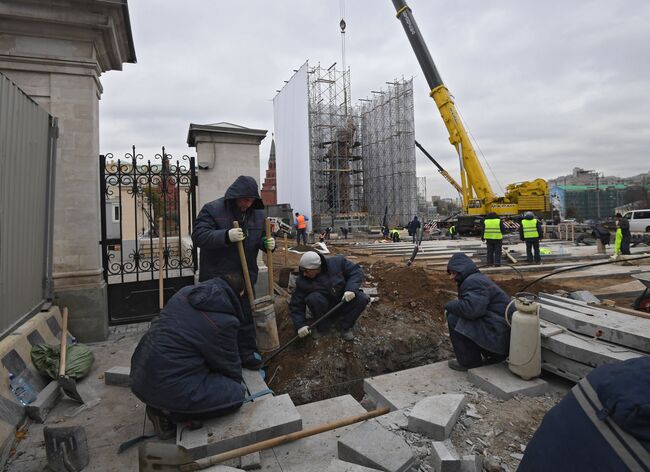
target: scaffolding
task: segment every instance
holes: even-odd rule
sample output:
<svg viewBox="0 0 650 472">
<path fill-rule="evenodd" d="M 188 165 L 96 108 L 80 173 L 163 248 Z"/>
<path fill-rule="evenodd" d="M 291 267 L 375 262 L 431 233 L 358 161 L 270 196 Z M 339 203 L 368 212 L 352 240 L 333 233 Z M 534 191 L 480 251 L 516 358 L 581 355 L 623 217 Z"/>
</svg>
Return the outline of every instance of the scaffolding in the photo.
<svg viewBox="0 0 650 472">
<path fill-rule="evenodd" d="M 362 141 L 363 175 L 364 191 L 368 197 L 368 223 L 372 225 L 382 224 L 383 215 L 386 210 L 388 225 L 406 225 L 417 212 L 418 188 L 416 173 L 413 94 L 412 79 L 389 82 L 387 90 L 373 91 L 373 97 L 362 100 L 360 108 L 360 122 Z"/>
<path fill-rule="evenodd" d="M 311 180 L 312 218 L 314 229 L 323 229 L 328 226 L 336 229 L 342 226 L 349 227 L 366 226 L 367 210 L 364 200 L 363 169 L 360 149 L 361 143 L 357 140 L 358 116 L 351 106 L 349 86 L 349 71 L 337 71 L 333 65 L 326 69 L 319 65 L 309 69 L 310 176 Z"/>
</svg>

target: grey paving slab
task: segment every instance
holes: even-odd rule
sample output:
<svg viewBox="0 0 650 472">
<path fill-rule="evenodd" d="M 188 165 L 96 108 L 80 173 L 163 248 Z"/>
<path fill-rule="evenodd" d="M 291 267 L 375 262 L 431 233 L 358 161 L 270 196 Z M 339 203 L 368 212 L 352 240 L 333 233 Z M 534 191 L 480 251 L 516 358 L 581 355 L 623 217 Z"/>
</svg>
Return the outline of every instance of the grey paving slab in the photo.
<svg viewBox="0 0 650 472">
<path fill-rule="evenodd" d="M 242 469 L 223 465 L 217 465 L 204 469 L 202 469 L 206 472 L 246 472 Z"/>
<path fill-rule="evenodd" d="M 542 347 L 563 357 L 594 367 L 609 363 L 622 361 L 643 356 L 644 353 L 622 346 L 612 344 L 602 340 L 567 332 L 560 326 L 550 322 L 542 320 L 540 324 L 541 330 L 541 343 Z"/>
<path fill-rule="evenodd" d="M 593 369 L 593 367 L 584 364 L 568 358 L 563 357 L 549 350 L 542 348 L 542 368 L 547 371 L 551 372 L 575 382 L 577 382 L 590 373 Z"/>
<path fill-rule="evenodd" d="M 249 454 L 241 457 L 239 467 L 244 470 L 252 470 L 261 468 L 261 457 L 259 452 L 254 452 L 256 453 Z"/>
<path fill-rule="evenodd" d="M 334 459 L 323 472 L 375 472 L 381 469 L 370 468 L 337 459 Z"/>
<path fill-rule="evenodd" d="M 396 410 L 387 414 L 377 417 L 372 420 L 378 423 L 390 431 L 396 431 L 400 429 L 407 429 L 408 425 L 408 418 L 404 410 Z"/>
<path fill-rule="evenodd" d="M 106 385 L 129 387 L 131 383 L 130 376 L 130 367 L 120 366 L 116 366 L 104 372 L 104 381 Z"/>
<path fill-rule="evenodd" d="M 242 369 L 242 376 L 245 384 L 246 384 L 249 394 L 253 395 L 254 394 L 262 391 L 268 389 L 268 386 L 262 378 L 259 370 Z"/>
<path fill-rule="evenodd" d="M 600 303 L 600 299 L 595 296 L 594 294 L 589 291 L 585 290 L 581 290 L 579 291 L 575 291 L 570 293 L 570 298 L 588 303 Z"/>
<path fill-rule="evenodd" d="M 432 395 L 447 393 L 462 393 L 470 384 L 467 378 L 467 374 L 449 369 L 446 361 L 436 363 L 370 378 L 364 380 L 364 392 L 374 400 L 378 406 L 387 406 L 394 410 L 404 409 L 414 404 L 418 401 Z"/>
<path fill-rule="evenodd" d="M 415 462 L 415 455 L 406 442 L 398 435 L 389 431 L 376 422 L 367 421 L 340 438 L 338 442 L 338 458 L 345 461 L 388 472 L 401 472 L 408 471 Z"/>
<path fill-rule="evenodd" d="M 355 428 L 356 424 L 325 432 L 276 447 L 272 449 L 279 464 L 284 472 L 322 472 L 337 456 L 337 442 L 338 438 Z M 300 405 L 297 409 L 302 418 L 304 429 L 324 424 L 347 417 L 363 414 L 367 411 L 350 395 L 346 395 L 308 404 Z"/>
<path fill-rule="evenodd" d="M 178 429 L 177 436 L 177 445 L 184 447 L 196 458 L 217 454 L 254 443 L 297 431 L 302 429 L 302 421 L 299 413 L 288 394 L 277 396 L 267 396 L 260 400 L 244 404 L 239 410 L 228 415 L 205 422 L 203 427 L 193 431 Z"/>
<path fill-rule="evenodd" d="M 55 380 L 49 383 L 44 389 L 39 392 L 35 401 L 25 406 L 25 410 L 28 416 L 35 421 L 42 423 L 45 421 L 50 411 L 54 407 L 61 396 L 61 391 L 57 381 Z"/>
<path fill-rule="evenodd" d="M 509 399 L 516 395 L 533 396 L 541 395 L 547 392 L 549 387 L 547 382 L 539 378 L 527 381 L 522 379 L 511 372 L 505 363 L 501 363 L 468 370 L 468 379 L 476 386 L 502 399 Z"/>
<path fill-rule="evenodd" d="M 408 419 L 408 430 L 414 432 L 424 434 L 435 440 L 440 441 L 448 438 L 455 423 L 466 403 L 466 397 L 462 394 L 444 394 L 428 397 L 416 403 L 411 412 L 407 415 Z"/>
<path fill-rule="evenodd" d="M 641 351 L 645 353 L 650 353 L 650 320 L 621 313 L 588 306 L 582 307 L 553 300 L 551 301 L 542 299 L 540 314 L 541 319 L 563 326 L 572 331 L 592 337 L 598 334 L 601 339 L 607 341 Z"/>
<path fill-rule="evenodd" d="M 482 472 L 482 456 L 476 455 L 466 455 L 461 458 L 460 467 L 460 472 Z"/>
<path fill-rule="evenodd" d="M 431 449 L 431 465 L 435 472 L 456 472 L 460 471 L 461 465 L 461 461 L 459 456 L 455 449 L 449 440 L 444 441 L 433 441 Z"/>
</svg>

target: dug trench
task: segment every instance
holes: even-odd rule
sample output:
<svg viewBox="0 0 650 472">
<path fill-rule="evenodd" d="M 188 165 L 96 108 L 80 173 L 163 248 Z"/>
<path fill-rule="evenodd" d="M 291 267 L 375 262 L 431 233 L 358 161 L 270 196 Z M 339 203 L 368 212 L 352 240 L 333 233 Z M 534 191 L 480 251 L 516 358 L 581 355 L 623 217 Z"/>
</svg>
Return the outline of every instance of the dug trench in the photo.
<svg viewBox="0 0 650 472">
<path fill-rule="evenodd" d="M 378 294 L 361 316 L 354 329 L 355 339 L 351 343 L 341 339 L 335 329 L 316 340 L 309 337 L 297 341 L 270 361 L 266 370 L 268 386 L 277 394 L 288 393 L 297 405 L 351 393 L 359 401 L 363 396 L 363 379 L 374 376 L 445 360 L 453 357 L 444 315 L 444 305 L 455 297 L 456 285 L 444 272 L 435 272 L 419 267 L 406 267 L 380 261 L 368 266 L 361 263 L 365 274 L 365 286 L 377 286 Z M 281 345 L 290 340 L 295 334 L 288 309 L 288 296 L 277 296 L 275 306 Z M 517 278 L 502 278 L 497 282 L 510 296 L 520 290 L 523 281 Z M 554 291 L 558 287 L 551 283 L 540 283 L 535 288 L 540 291 Z"/>
</svg>

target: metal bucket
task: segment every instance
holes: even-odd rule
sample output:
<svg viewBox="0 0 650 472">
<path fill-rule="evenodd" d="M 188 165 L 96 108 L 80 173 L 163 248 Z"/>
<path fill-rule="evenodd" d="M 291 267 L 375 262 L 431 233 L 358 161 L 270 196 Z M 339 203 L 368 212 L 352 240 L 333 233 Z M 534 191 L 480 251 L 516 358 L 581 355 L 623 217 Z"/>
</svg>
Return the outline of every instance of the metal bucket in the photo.
<svg viewBox="0 0 650 472">
<path fill-rule="evenodd" d="M 280 345 L 273 302 L 268 304 L 256 306 L 253 312 L 254 324 L 255 324 L 257 347 L 262 352 L 274 351 L 280 347 Z"/>
</svg>

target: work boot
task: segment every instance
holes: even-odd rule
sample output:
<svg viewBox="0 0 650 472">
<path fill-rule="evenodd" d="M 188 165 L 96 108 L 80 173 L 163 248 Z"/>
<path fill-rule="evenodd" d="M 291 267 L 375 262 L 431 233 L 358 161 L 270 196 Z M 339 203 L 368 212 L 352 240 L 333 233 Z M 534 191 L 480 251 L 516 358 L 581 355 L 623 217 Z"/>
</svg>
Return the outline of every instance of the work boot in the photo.
<svg viewBox="0 0 650 472">
<path fill-rule="evenodd" d="M 253 370 L 257 370 L 261 368 L 263 364 L 263 360 L 260 354 L 256 352 L 254 352 L 242 358 L 241 361 L 242 367 L 248 369 Z"/>
<path fill-rule="evenodd" d="M 496 355 L 492 356 L 489 356 L 484 358 L 482 362 L 482 365 L 491 365 L 500 363 L 506 360 L 508 356 L 504 355 Z"/>
<path fill-rule="evenodd" d="M 176 435 L 176 425 L 169 417 L 159 410 L 148 405 L 146 407 L 146 414 L 152 423 L 155 433 L 159 439 L 164 440 L 174 438 Z"/>
<path fill-rule="evenodd" d="M 458 362 L 457 359 L 451 359 L 449 360 L 448 361 L 448 367 L 453 370 L 458 371 L 464 372 L 468 370 L 467 367 L 465 367 Z"/>
<path fill-rule="evenodd" d="M 349 329 L 342 329 L 340 334 L 342 339 L 348 342 L 352 342 L 354 340 L 354 336 L 351 328 L 347 328 Z"/>
</svg>

